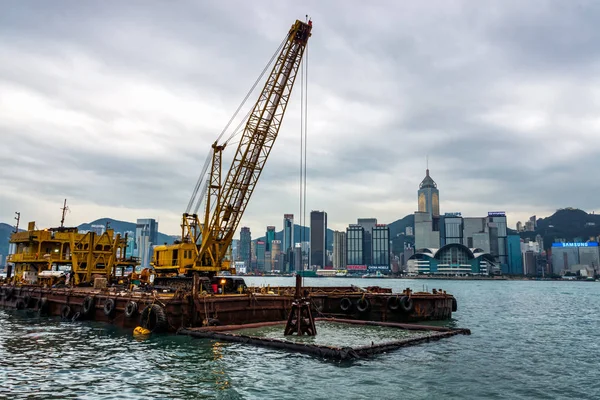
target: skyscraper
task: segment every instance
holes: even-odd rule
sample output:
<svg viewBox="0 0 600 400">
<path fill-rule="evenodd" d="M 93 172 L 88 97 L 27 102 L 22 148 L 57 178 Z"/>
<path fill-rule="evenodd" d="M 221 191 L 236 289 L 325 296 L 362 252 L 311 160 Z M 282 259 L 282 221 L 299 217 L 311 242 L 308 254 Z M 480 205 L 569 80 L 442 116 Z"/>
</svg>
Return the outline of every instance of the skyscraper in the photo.
<svg viewBox="0 0 600 400">
<path fill-rule="evenodd" d="M 365 265 L 363 247 L 364 249 L 364 228 L 357 224 L 352 224 L 348 226 L 346 231 L 347 251 L 347 265 Z"/>
<path fill-rule="evenodd" d="M 282 251 L 287 252 L 291 248 L 293 248 L 294 244 L 294 214 L 284 214 L 283 227 L 283 232 Z"/>
<path fill-rule="evenodd" d="M 281 253 L 281 241 L 279 240 L 273 240 L 271 243 L 271 249 L 270 253 L 271 259 L 271 270 L 279 270 L 279 257 Z"/>
<path fill-rule="evenodd" d="M 378 270 L 385 272 L 389 272 L 390 267 L 389 228 L 386 224 L 376 224 L 372 230 L 372 256 L 371 265 L 379 267 Z"/>
<path fill-rule="evenodd" d="M 271 251 L 271 243 L 275 238 L 275 226 L 267 226 L 267 230 L 265 234 L 266 250 L 267 251 Z"/>
<path fill-rule="evenodd" d="M 368 265 L 372 263 L 372 229 L 376 226 L 377 222 L 377 218 L 360 218 L 357 220 L 357 224 L 363 227 L 364 232 L 363 233 L 363 255 L 364 263 Z"/>
<path fill-rule="evenodd" d="M 311 211 L 310 218 L 310 267 L 315 266 L 318 268 L 323 268 L 326 264 L 326 251 L 327 213 L 323 211 Z"/>
<path fill-rule="evenodd" d="M 265 263 L 266 245 L 265 241 L 259 240 L 256 242 L 257 264 L 257 270 L 263 272 L 265 271 Z"/>
<path fill-rule="evenodd" d="M 136 223 L 136 238 L 137 256 L 140 260 L 140 268 L 149 268 L 152 255 L 152 250 L 153 246 L 158 244 L 158 223 L 153 219 L 138 219 Z"/>
<path fill-rule="evenodd" d="M 346 266 L 346 232 L 335 231 L 333 235 L 333 267 L 336 269 L 344 269 Z"/>
<path fill-rule="evenodd" d="M 244 261 L 247 271 L 251 271 L 251 233 L 249 227 L 242 227 L 240 231 L 240 235 L 239 252 L 238 251 L 240 261 Z"/>
<path fill-rule="evenodd" d="M 429 169 L 426 169 L 426 176 L 419 185 L 418 196 L 418 210 L 415 214 L 415 246 L 417 249 L 424 248 L 440 248 L 440 237 L 439 191 L 435 182 L 429 175 Z"/>
</svg>

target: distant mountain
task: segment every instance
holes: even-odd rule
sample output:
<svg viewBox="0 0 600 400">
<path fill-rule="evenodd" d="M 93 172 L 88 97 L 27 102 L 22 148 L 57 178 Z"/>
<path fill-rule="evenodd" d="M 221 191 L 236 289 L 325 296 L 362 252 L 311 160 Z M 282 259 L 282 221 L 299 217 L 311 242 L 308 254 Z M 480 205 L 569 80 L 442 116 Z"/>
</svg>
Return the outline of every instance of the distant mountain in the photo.
<svg viewBox="0 0 600 400">
<path fill-rule="evenodd" d="M 395 238 L 398 234 L 405 233 L 406 227 L 412 227 L 414 230 L 414 214 L 410 214 L 406 216 L 387 225 L 389 226 L 390 232 L 390 238 Z"/>
<path fill-rule="evenodd" d="M 81 231 L 82 230 L 91 230 L 91 225 L 101 225 L 106 226 L 107 221 L 110 229 L 114 229 L 115 232 L 123 233 L 128 231 L 135 232 L 136 230 L 136 223 L 132 222 L 122 221 L 116 220 L 109 218 L 103 218 L 95 220 L 89 223 L 80 224 L 77 228 Z M 175 239 L 179 238 L 178 236 L 174 236 L 165 234 L 158 232 L 158 244 L 172 244 Z"/>
<path fill-rule="evenodd" d="M 136 223 L 116 220 L 109 218 L 103 218 L 90 222 L 81 224 L 77 226 L 78 230 L 91 230 L 91 225 L 101 225 L 106 226 L 106 223 L 109 222 L 109 227 L 113 229 L 117 232 L 123 233 L 129 231 L 135 232 L 136 228 Z M 15 227 L 5 223 L 0 223 L 0 253 L 3 257 L 1 265 L 4 265 L 6 255 L 8 254 L 8 246 L 10 237 Z M 172 236 L 158 232 L 158 243 L 161 244 L 165 243 L 172 244 L 174 240 L 178 238 L 178 236 Z"/>
<path fill-rule="evenodd" d="M 525 239 L 529 239 L 534 240 L 538 234 L 542 236 L 544 240 L 544 248 L 548 249 L 556 239 L 563 239 L 567 241 L 586 241 L 593 238 L 597 238 L 600 234 L 600 215 L 590 214 L 582 210 L 573 208 L 558 209 L 554 214 L 548 217 L 538 219 L 536 231 L 530 232 L 521 232 L 520 236 Z"/>
<path fill-rule="evenodd" d="M 0 223 L 0 253 L 3 257 L 0 266 L 3 266 L 5 263 L 5 258 L 8 253 L 9 241 L 10 236 L 14 231 L 14 226 L 9 225 L 4 223 Z"/>
</svg>

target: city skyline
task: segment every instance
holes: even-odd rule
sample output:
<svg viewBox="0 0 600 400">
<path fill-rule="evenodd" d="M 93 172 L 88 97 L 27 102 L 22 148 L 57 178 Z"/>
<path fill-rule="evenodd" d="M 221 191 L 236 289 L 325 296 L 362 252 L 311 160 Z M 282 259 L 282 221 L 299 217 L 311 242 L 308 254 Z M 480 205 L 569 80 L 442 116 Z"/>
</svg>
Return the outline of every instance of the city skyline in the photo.
<svg viewBox="0 0 600 400">
<path fill-rule="evenodd" d="M 119 220 L 156 219 L 165 233 L 178 234 L 181 217 L 209 148 L 281 40 L 281 30 L 308 12 L 314 20 L 308 91 L 307 210 L 327 210 L 329 228 L 342 231 L 355 218 L 372 217 L 388 223 L 414 212 L 414 187 L 420 182 L 429 154 L 429 167 L 444 194 L 441 213 L 459 211 L 466 215 L 482 215 L 491 210 L 506 211 L 510 228 L 534 215 L 550 215 L 558 208 L 574 206 L 591 212 L 599 207 L 600 183 L 587 179 L 600 150 L 600 134 L 595 113 L 597 79 L 594 66 L 600 53 L 590 32 L 595 32 L 594 16 L 600 17 L 600 5 L 569 8 L 570 19 L 548 2 L 498 2 L 494 7 L 468 2 L 389 3 L 383 8 L 356 1 L 341 9 L 336 5 L 317 2 L 271 6 L 241 2 L 226 7 L 207 2 L 177 7 L 151 1 L 141 13 L 136 5 L 119 2 L 108 8 L 99 4 L 56 1 L 51 4 L 12 3 L 11 12 L 0 17 L 0 53 L 5 61 L 0 67 L 1 168 L 9 172 L 0 176 L 0 221 L 12 224 L 15 211 L 20 211 L 24 221 L 36 220 L 39 226 L 57 226 L 62 199 L 68 198 L 71 210 L 66 220 L 80 223 L 108 216 Z M 299 93 L 293 96 L 277 142 L 241 223 L 258 233 L 268 223 L 278 226 L 284 213 L 300 215 L 298 190 L 299 122 Z M 230 148 L 223 159 L 232 157 Z"/>
</svg>

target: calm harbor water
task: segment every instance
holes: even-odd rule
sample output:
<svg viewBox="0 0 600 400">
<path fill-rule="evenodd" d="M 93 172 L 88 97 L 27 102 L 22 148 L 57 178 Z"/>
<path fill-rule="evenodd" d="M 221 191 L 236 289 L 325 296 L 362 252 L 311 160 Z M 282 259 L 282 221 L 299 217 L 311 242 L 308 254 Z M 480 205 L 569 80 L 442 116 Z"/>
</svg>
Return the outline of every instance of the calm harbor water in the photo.
<svg viewBox="0 0 600 400">
<path fill-rule="evenodd" d="M 472 329 L 472 336 L 458 336 L 349 363 L 338 363 L 281 351 L 174 336 L 157 336 L 138 342 L 129 332 L 98 323 L 67 323 L 54 318 L 38 318 L 26 312 L 0 311 L 0 398 L 81 399 L 171 399 L 179 398 L 218 399 L 517 399 L 600 399 L 599 367 L 600 351 L 600 283 L 507 281 L 388 280 L 337 278 L 306 278 L 305 285 L 377 285 L 400 290 L 408 286 L 415 290 L 441 288 L 457 296 L 459 308 L 453 319 L 443 324 Z M 293 285 L 293 278 L 248 278 L 250 284 Z"/>
</svg>

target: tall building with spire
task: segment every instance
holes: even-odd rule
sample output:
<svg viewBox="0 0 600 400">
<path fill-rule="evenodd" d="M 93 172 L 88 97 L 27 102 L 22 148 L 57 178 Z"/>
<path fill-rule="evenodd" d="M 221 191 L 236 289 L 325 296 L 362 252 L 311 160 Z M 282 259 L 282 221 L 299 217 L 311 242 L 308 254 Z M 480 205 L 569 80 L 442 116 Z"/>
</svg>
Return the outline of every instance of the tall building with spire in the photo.
<svg viewBox="0 0 600 400">
<path fill-rule="evenodd" d="M 431 177 L 427 167 L 425 177 L 420 184 L 418 191 L 418 210 L 415 214 L 415 249 L 428 248 L 440 248 L 440 220 L 439 197 L 439 191 L 435 182 Z"/>
</svg>

